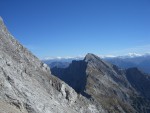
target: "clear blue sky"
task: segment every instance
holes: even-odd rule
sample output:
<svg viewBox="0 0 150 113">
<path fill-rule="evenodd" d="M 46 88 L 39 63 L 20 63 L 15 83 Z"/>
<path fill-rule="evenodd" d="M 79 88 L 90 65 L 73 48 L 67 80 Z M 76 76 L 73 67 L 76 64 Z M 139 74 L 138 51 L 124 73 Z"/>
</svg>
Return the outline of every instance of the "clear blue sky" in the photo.
<svg viewBox="0 0 150 113">
<path fill-rule="evenodd" d="M 43 58 L 49 56 L 74 56 L 83 55 L 87 53 L 94 53 L 100 55 L 112 54 L 116 55 L 120 55 L 130 53 L 128 52 L 145 53 L 150 52 L 150 0 L 0 0 L 0 15 L 3 19 L 9 30 L 14 36 L 18 40 L 40 58 Z"/>
</svg>

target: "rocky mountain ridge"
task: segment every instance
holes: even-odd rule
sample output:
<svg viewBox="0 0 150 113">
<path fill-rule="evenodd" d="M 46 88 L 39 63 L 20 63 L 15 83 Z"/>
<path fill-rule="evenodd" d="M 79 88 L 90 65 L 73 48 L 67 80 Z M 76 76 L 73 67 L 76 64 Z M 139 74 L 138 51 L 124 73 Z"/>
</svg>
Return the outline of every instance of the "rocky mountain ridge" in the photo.
<svg viewBox="0 0 150 113">
<path fill-rule="evenodd" d="M 5 26 L 2 19 L 0 19 L 0 112 L 3 113 L 59 113 L 92 113 L 92 112 L 96 113 L 100 112 L 104 113 L 106 112 L 101 106 L 97 107 L 91 102 L 81 95 L 77 94 L 74 90 L 65 83 L 51 74 L 49 67 L 45 64 L 41 62 L 41 61 L 25 48 L 17 41 L 14 38 L 9 32 Z"/>
<path fill-rule="evenodd" d="M 77 61 L 72 61 L 68 68 L 64 69 L 55 67 L 51 69 L 52 73 L 57 76 L 64 81 L 73 88 L 79 93 L 80 93 L 84 96 L 93 100 L 96 105 L 101 104 L 109 112 L 119 113 L 126 112 L 137 112 L 148 113 L 149 111 L 150 106 L 147 106 L 148 102 L 149 104 L 149 99 L 143 95 L 141 95 L 143 92 L 147 94 L 147 96 L 150 96 L 148 92 L 150 91 L 148 90 L 142 90 L 142 92 L 135 87 L 135 84 L 139 84 L 139 86 L 141 86 L 136 78 L 136 74 L 138 76 L 139 72 L 140 74 L 140 78 L 143 74 L 143 79 L 148 82 L 147 83 L 148 87 L 150 86 L 149 83 L 150 83 L 149 79 L 145 78 L 148 76 L 144 76 L 144 74 L 137 69 L 135 72 L 131 69 L 127 70 L 123 70 L 114 65 L 108 63 L 104 61 L 97 56 L 93 54 L 87 54 L 84 59 L 85 60 Z M 144 106 L 140 103 L 139 103 L 142 99 L 144 102 L 145 106 Z M 134 77 L 133 78 L 135 82 L 132 81 L 131 77 Z M 144 85 L 142 87 L 143 88 L 146 86 Z M 144 100 L 146 99 L 147 101 Z"/>
<path fill-rule="evenodd" d="M 143 73 L 136 69 L 123 70 L 114 65 L 108 63 L 93 54 L 87 54 L 84 60 L 74 61 L 65 69 L 57 68 L 50 70 L 48 66 L 40 61 L 40 60 L 18 42 L 14 38 L 9 32 L 4 24 L 2 19 L 0 17 L 0 112 L 3 113 L 68 113 L 132 113 L 150 113 L 149 90 L 149 80 L 150 80 L 148 75 L 143 75 Z M 138 76 L 137 79 L 133 79 L 135 74 Z M 142 77 L 143 82 L 139 81 Z M 52 76 L 54 72 L 55 76 Z"/>
</svg>

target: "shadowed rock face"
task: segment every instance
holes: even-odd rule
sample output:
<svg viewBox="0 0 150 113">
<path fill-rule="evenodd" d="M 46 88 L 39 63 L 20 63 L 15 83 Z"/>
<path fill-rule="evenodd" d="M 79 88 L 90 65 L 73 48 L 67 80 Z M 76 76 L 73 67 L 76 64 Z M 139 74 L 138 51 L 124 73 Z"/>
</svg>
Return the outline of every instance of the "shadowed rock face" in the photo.
<svg viewBox="0 0 150 113">
<path fill-rule="evenodd" d="M 87 76 L 86 78 L 86 72 L 85 74 L 86 70 L 86 62 L 82 61 L 72 61 L 72 62 L 69 67 L 65 69 L 61 68 L 56 68 L 58 67 L 53 68 L 53 74 L 57 75 L 58 77 L 64 81 L 69 85 L 76 90 L 76 92 L 80 93 L 84 91 L 85 90 L 86 80 Z"/>
<path fill-rule="evenodd" d="M 4 24 L 2 19 L 0 17 L 0 112 L 3 113 L 10 113 L 8 112 L 15 113 L 92 113 L 92 112 L 96 113 L 100 112 L 104 113 L 108 113 L 99 105 L 98 107 L 96 106 L 91 102 L 82 96 L 77 94 L 73 89 L 59 79 L 53 76 L 50 71 L 49 67 L 45 64 L 41 62 L 41 61 L 25 48 L 17 41 L 13 38 L 13 36 L 9 33 Z"/>
<path fill-rule="evenodd" d="M 93 103 L 97 105 L 100 104 L 109 112 L 115 112 L 115 113 L 119 112 L 123 113 L 124 112 L 130 113 L 131 112 L 139 112 L 148 113 L 145 111 L 149 111 L 150 106 L 146 106 L 149 104 L 149 99 L 145 99 L 145 98 L 140 92 L 135 86 L 135 82 L 132 83 L 132 76 L 130 79 L 130 74 L 132 74 L 133 78 L 133 79 L 137 77 L 133 75 L 133 72 L 131 68 L 131 72 L 128 70 L 123 70 L 114 65 L 112 65 L 102 60 L 98 57 L 95 55 L 90 53 L 85 56 L 84 60 L 78 61 L 73 61 L 68 68 L 64 69 L 58 68 L 54 68 L 51 70 L 53 74 L 59 77 L 73 88 L 84 96 L 89 98 L 90 96 L 90 100 L 94 102 Z M 142 76 L 143 74 L 139 71 L 136 70 L 134 73 L 138 76 L 138 75 Z M 147 85 L 150 86 L 149 84 L 150 82 L 146 80 L 147 81 Z M 141 99 L 143 103 L 138 103 L 141 102 Z M 139 83 L 140 87 L 142 86 Z M 145 80 L 145 76 L 143 79 Z"/>
<path fill-rule="evenodd" d="M 146 98 L 150 99 L 150 76 L 146 74 L 143 74 L 140 70 L 139 72 L 138 68 L 129 68 L 131 69 L 127 69 L 126 74 L 126 76 L 128 80 L 135 89 L 139 92 L 140 92 L 140 94 Z"/>
</svg>

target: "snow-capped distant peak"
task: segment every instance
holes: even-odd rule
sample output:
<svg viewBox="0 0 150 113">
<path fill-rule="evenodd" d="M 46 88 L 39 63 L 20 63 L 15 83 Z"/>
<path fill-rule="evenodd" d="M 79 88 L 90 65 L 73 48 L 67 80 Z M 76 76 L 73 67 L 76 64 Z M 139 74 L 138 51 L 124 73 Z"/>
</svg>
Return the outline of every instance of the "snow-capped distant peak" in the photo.
<svg viewBox="0 0 150 113">
<path fill-rule="evenodd" d="M 135 53 L 128 53 L 127 55 L 121 56 L 117 56 L 120 58 L 132 58 L 145 56 L 149 56 L 150 54 L 150 53 L 141 54 Z"/>
<path fill-rule="evenodd" d="M 150 53 L 141 54 L 135 53 L 128 53 L 128 54 L 120 56 L 110 55 L 98 55 L 99 57 L 103 59 L 112 58 L 123 58 L 121 59 L 128 58 L 132 58 L 146 56 L 150 56 Z M 84 56 L 74 56 L 76 57 L 71 56 L 61 57 L 57 56 L 59 57 L 47 57 L 41 60 L 44 60 L 42 61 L 55 60 L 59 60 L 57 61 L 62 60 L 79 60 L 84 58 Z"/>
<path fill-rule="evenodd" d="M 98 56 L 104 59 L 109 58 L 131 58 L 138 57 L 146 55 L 145 54 L 131 53 L 127 53 L 129 54 L 119 56 L 111 55 L 100 55 Z"/>
<path fill-rule="evenodd" d="M 136 57 L 143 56 L 143 54 L 132 53 L 128 53 L 128 55 L 126 56 L 131 57 Z"/>
<path fill-rule="evenodd" d="M 72 56 L 68 56 L 64 57 L 47 57 L 41 60 L 45 60 L 43 61 L 48 60 L 63 60 L 72 59 L 76 60 L 84 58 L 83 56 L 71 57 Z"/>
<path fill-rule="evenodd" d="M 63 57 L 47 57 L 42 59 L 43 60 L 50 60 L 57 59 L 61 59 Z"/>
</svg>

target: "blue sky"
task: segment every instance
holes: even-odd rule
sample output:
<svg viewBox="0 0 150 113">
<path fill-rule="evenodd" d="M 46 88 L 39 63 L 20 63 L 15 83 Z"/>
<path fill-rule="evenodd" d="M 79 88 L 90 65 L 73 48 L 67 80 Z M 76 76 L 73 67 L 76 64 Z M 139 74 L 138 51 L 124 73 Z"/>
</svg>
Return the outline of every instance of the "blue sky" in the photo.
<svg viewBox="0 0 150 113">
<path fill-rule="evenodd" d="M 55 57 L 56 56 L 73 56 L 84 55 L 87 53 L 92 53 L 100 55 L 106 55 L 110 54 L 115 55 L 122 55 L 133 52 L 140 53 L 146 53 L 150 52 L 150 0 L 0 0 L 0 14 L 9 30 L 14 36 L 18 40 L 26 47 L 32 51 L 36 55 L 40 58 L 51 56 Z"/>
</svg>

